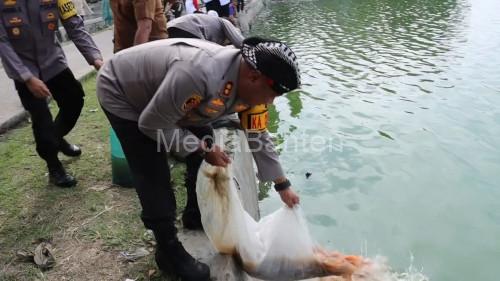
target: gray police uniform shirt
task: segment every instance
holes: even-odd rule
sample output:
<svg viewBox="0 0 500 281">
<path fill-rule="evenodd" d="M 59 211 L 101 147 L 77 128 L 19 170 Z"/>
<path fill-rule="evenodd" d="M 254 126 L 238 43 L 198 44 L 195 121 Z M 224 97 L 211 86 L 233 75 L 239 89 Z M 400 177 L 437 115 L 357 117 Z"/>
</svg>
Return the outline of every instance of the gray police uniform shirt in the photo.
<svg viewBox="0 0 500 281">
<path fill-rule="evenodd" d="M 231 44 L 240 49 L 244 38 L 239 30 L 229 21 L 225 19 L 204 14 L 188 14 L 167 22 L 168 28 L 177 28 L 190 33 L 200 39 L 207 40 L 224 46 L 226 39 L 230 41 Z"/>
<path fill-rule="evenodd" d="M 100 52 L 88 32 L 85 31 L 83 21 L 77 14 L 73 3 L 69 0 L 41 0 L 37 1 L 21 0 L 0 0 L 0 55 L 5 69 L 9 77 L 20 82 L 24 82 L 35 76 L 46 82 L 68 67 L 66 59 L 60 44 L 56 39 L 55 32 L 58 28 L 58 20 L 60 19 L 68 34 L 69 38 L 73 41 L 88 63 L 93 64 L 96 59 L 102 59 Z"/>
<path fill-rule="evenodd" d="M 138 45 L 115 54 L 100 70 L 97 79 L 97 96 L 102 107 L 107 111 L 121 118 L 138 122 L 138 127 L 144 134 L 157 141 L 161 140 L 167 144 L 167 149 L 175 151 L 184 156 L 196 151 L 201 141 L 185 128 L 189 126 L 203 126 L 228 115 L 249 108 L 237 97 L 236 88 L 238 81 L 241 58 L 240 51 L 231 46 L 225 47 L 206 41 L 195 39 L 165 39 Z M 259 134 L 262 144 L 271 148 L 259 150 L 253 153 L 259 172 L 259 178 L 264 181 L 274 180 L 284 175 L 269 134 L 267 132 Z M 250 148 L 258 146 L 257 142 L 249 142 Z"/>
</svg>

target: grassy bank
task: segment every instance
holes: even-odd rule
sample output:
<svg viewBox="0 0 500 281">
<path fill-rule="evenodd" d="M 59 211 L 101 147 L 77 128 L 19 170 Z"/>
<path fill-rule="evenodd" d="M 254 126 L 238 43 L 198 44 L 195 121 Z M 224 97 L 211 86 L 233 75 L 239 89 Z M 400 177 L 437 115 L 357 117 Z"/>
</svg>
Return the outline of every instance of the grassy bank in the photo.
<svg viewBox="0 0 500 281">
<path fill-rule="evenodd" d="M 97 102 L 95 94 L 95 75 L 84 80 L 85 105 L 78 123 L 67 139 L 81 147 L 83 151 L 82 157 L 72 159 L 61 155 L 65 167 L 79 180 L 77 188 L 63 189 L 49 185 L 45 164 L 36 153 L 30 124 L 26 122 L 0 137 L 0 280 L 124 280 L 128 278 L 135 280 L 171 280 L 167 277 L 161 277 L 154 264 L 152 254 L 133 263 L 125 262 L 118 256 L 121 251 L 133 251 L 140 247 L 148 247 L 143 238 L 145 230 L 139 217 L 140 207 L 134 190 L 117 187 L 111 184 L 111 174 L 108 137 L 109 125 Z M 16 261 L 16 252 L 20 249 L 35 249 L 37 242 L 47 240 L 52 242 L 57 263 L 53 269 L 43 272 L 33 264 Z M 178 210 L 183 209 L 185 198 L 183 179 L 184 166 L 175 163 L 172 174 L 178 202 Z M 54 114 L 58 110 L 54 102 L 50 104 Z"/>
</svg>

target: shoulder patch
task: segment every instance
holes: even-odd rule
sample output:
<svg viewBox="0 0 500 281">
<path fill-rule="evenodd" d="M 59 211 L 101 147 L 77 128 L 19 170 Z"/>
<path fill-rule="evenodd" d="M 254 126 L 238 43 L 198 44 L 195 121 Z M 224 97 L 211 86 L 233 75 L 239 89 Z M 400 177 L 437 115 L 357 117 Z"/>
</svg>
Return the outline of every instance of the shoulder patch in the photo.
<svg viewBox="0 0 500 281">
<path fill-rule="evenodd" d="M 17 0 L 4 0 L 3 2 L 5 7 L 15 6 L 17 2 L 15 1 Z"/>
<path fill-rule="evenodd" d="M 12 27 L 11 33 L 12 31 L 12 35 L 16 37 L 21 35 L 21 31 L 18 27 L 14 27 L 13 29 Z"/>
<path fill-rule="evenodd" d="M 62 20 L 64 20 L 68 19 L 73 16 L 77 15 L 77 11 L 74 4 L 71 0 L 57 0 L 57 3 L 60 15 Z"/>
<path fill-rule="evenodd" d="M 194 94 L 187 98 L 186 100 L 183 104 L 181 109 L 183 112 L 187 112 L 199 106 L 201 102 L 202 98 L 199 94 Z"/>
<path fill-rule="evenodd" d="M 218 114 L 220 111 L 219 110 L 208 107 L 206 107 L 204 111 L 206 113 L 204 114 L 213 115 Z"/>
<path fill-rule="evenodd" d="M 12 26 L 18 26 L 22 24 L 23 22 L 22 18 L 17 16 L 13 17 L 11 17 L 8 21 L 8 23 Z"/>
<path fill-rule="evenodd" d="M 49 20 L 55 20 L 56 18 L 55 14 L 52 12 L 48 12 L 46 15 L 46 19 Z"/>
<path fill-rule="evenodd" d="M 250 107 L 248 105 L 241 103 L 239 103 L 234 106 L 234 111 L 237 112 L 241 112 L 246 110 Z"/>
<path fill-rule="evenodd" d="M 210 104 L 216 107 L 224 107 L 225 105 L 224 101 L 220 98 L 215 98 L 210 101 Z"/>
<path fill-rule="evenodd" d="M 269 117 L 267 105 L 263 104 L 262 105 L 258 105 L 251 108 L 245 111 L 241 112 L 240 118 L 240 122 L 243 128 L 249 131 L 259 132 L 267 129 L 267 125 Z"/>
</svg>

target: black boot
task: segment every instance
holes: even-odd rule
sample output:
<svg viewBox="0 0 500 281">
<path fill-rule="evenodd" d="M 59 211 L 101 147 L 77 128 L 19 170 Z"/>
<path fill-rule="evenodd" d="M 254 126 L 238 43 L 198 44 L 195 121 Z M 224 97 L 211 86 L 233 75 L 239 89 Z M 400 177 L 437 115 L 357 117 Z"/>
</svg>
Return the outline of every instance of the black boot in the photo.
<svg viewBox="0 0 500 281">
<path fill-rule="evenodd" d="M 199 262 L 195 259 L 187 252 L 179 241 L 176 239 L 163 243 L 159 241 L 155 256 L 155 260 L 161 271 L 172 273 L 178 276 L 183 281 L 210 281 L 210 269 L 206 264 Z"/>
<path fill-rule="evenodd" d="M 174 201 L 169 211 L 165 212 L 166 216 L 159 218 L 153 218 L 149 217 L 143 213 L 141 216 L 145 226 L 153 231 L 157 244 L 155 256 L 156 263 L 161 270 L 167 272 L 172 273 L 180 277 L 182 281 L 210 281 L 210 271 L 208 266 L 195 260 L 184 248 L 177 238 L 177 230 L 175 226 L 175 201 Z"/>
<path fill-rule="evenodd" d="M 62 166 L 63 165 L 59 165 L 55 167 L 49 167 L 49 182 L 59 187 L 72 187 L 76 185 L 77 181 L 74 177 L 68 174 Z"/>
<path fill-rule="evenodd" d="M 67 156 L 74 157 L 80 156 L 82 152 L 80 148 L 77 146 L 73 144 L 68 143 L 63 137 L 60 142 L 59 149 L 63 154 Z"/>
</svg>

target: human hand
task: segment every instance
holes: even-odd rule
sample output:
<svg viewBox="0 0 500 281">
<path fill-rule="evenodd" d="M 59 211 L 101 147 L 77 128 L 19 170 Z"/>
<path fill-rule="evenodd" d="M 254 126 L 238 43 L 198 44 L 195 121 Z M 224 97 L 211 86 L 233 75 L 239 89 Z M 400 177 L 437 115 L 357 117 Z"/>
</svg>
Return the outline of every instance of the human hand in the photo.
<svg viewBox="0 0 500 281">
<path fill-rule="evenodd" d="M 51 95 L 50 91 L 46 85 L 43 81 L 35 77 L 31 77 L 30 79 L 26 81 L 26 85 L 30 91 L 35 97 L 40 99 L 48 97 L 52 96 Z"/>
<path fill-rule="evenodd" d="M 95 61 L 94 59 L 94 64 L 93 64 L 95 69 L 98 71 L 102 66 L 103 65 L 103 61 L 100 59 L 96 59 Z"/>
<path fill-rule="evenodd" d="M 230 165 L 231 161 L 228 155 L 224 152 L 220 146 L 214 144 L 207 153 L 206 153 L 204 158 L 206 162 L 207 162 L 212 165 L 217 166 L 226 167 L 229 163 Z"/>
<path fill-rule="evenodd" d="M 286 189 L 279 191 L 279 196 L 280 194 L 281 199 L 287 206 L 291 208 L 295 205 L 300 203 L 300 199 L 298 195 L 293 191 L 291 187 L 286 188 Z"/>
</svg>

